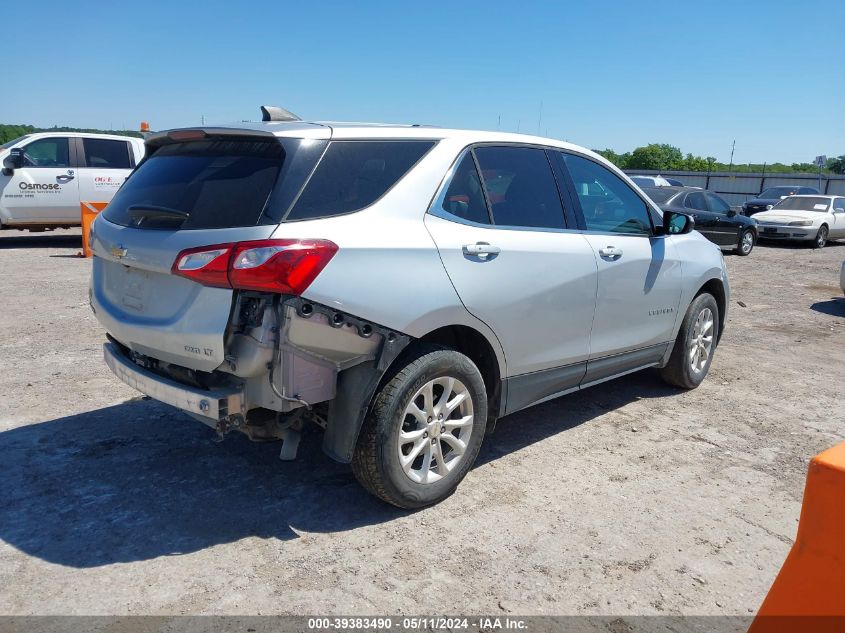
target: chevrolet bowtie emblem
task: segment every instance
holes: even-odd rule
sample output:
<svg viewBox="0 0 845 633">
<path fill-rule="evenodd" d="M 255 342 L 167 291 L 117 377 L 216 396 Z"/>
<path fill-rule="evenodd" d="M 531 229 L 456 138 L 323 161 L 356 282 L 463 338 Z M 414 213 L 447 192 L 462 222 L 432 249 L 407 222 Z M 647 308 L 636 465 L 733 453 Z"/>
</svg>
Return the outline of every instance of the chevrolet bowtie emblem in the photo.
<svg viewBox="0 0 845 633">
<path fill-rule="evenodd" d="M 122 245 L 112 246 L 110 253 L 115 257 L 119 259 L 125 257 L 128 251 Z"/>
</svg>

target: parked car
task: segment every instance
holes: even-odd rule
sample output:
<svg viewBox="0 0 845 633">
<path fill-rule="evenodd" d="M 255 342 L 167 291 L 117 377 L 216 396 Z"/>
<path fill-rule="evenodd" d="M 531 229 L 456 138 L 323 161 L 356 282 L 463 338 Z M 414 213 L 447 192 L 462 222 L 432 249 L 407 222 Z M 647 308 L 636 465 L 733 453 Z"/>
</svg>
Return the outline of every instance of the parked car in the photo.
<svg viewBox="0 0 845 633">
<path fill-rule="evenodd" d="M 143 157 L 144 147 L 142 139 L 113 135 L 78 133 L 32 133 L 4 144 L 0 150 L 0 161 L 3 167 L 0 176 L 0 229 L 14 228 L 36 231 L 77 226 L 81 223 L 80 201 L 109 202 L 130 172 Z"/>
<path fill-rule="evenodd" d="M 799 240 L 807 242 L 818 248 L 823 248 L 828 240 L 845 238 L 845 197 L 829 195 L 795 195 L 780 201 L 769 211 L 759 213 L 754 216 L 759 226 L 760 238 L 773 239 Z"/>
<path fill-rule="evenodd" d="M 662 187 L 660 188 L 643 188 L 644 192 L 665 211 L 671 211 L 691 214 L 695 221 L 695 228 L 708 239 L 722 248 L 728 248 L 743 256 L 750 255 L 757 240 L 757 224 L 755 220 L 744 216 L 731 209 L 729 204 L 715 193 L 690 187 Z"/>
<path fill-rule="evenodd" d="M 324 428 L 323 450 L 334 459 L 349 463 L 366 490 L 402 508 L 423 507 L 449 496 L 476 460 L 482 440 L 499 418 L 533 405 L 646 367 L 658 367 L 666 382 L 694 389 L 706 376 L 724 326 L 730 291 L 723 258 L 682 213 L 660 212 L 619 169 L 591 151 L 555 140 L 514 134 L 404 126 L 304 122 L 267 110 L 264 122 L 221 128 L 180 129 L 148 136 L 146 157 L 93 225 L 92 308 L 109 335 L 104 360 L 121 380 L 156 399 L 182 409 L 222 433 L 237 429 L 254 439 L 283 438 L 282 457 L 294 457 L 298 429 L 307 419 Z"/>
<path fill-rule="evenodd" d="M 789 196 L 796 195 L 813 195 L 821 193 L 816 188 L 807 186 L 799 186 L 779 186 L 767 188 L 756 197 L 742 204 L 743 213 L 747 216 L 751 216 L 757 213 L 769 210 L 781 200 Z"/>
<path fill-rule="evenodd" d="M 674 184 L 670 180 L 658 175 L 659 176 L 650 176 L 632 175 L 631 180 L 641 187 L 658 187 L 671 186 Z"/>
</svg>

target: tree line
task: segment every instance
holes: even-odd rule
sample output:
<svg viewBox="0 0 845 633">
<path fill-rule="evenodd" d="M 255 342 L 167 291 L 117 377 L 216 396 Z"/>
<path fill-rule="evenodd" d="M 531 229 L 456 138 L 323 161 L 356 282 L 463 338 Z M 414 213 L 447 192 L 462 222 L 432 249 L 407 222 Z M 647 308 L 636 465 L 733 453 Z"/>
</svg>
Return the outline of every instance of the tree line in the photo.
<svg viewBox="0 0 845 633">
<path fill-rule="evenodd" d="M 80 128 L 64 127 L 55 126 L 50 128 L 40 128 L 30 125 L 26 125 L 0 124 L 0 145 L 28 134 L 39 132 L 72 132 L 95 133 L 111 134 L 138 137 L 142 136 L 140 132 L 132 130 L 107 130 Z"/>
<path fill-rule="evenodd" d="M 690 153 L 684 155 L 680 149 L 668 144 L 650 144 L 622 154 L 609 149 L 595 151 L 622 169 L 635 169 L 665 171 L 682 171 L 715 172 L 719 171 L 780 173 L 803 172 L 818 173 L 818 166 L 812 163 L 800 163 L 784 164 L 779 162 L 768 164 L 728 164 L 717 161 L 716 158 L 696 156 Z M 828 158 L 827 163 L 822 169 L 822 173 L 845 174 L 845 154 L 836 158 Z"/>
</svg>

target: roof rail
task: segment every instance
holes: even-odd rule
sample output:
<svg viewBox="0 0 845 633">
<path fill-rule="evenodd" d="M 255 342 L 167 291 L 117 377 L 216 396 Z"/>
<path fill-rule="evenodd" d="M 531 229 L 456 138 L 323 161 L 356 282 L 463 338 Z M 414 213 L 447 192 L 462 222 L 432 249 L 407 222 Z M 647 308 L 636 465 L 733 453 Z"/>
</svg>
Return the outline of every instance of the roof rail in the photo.
<svg viewBox="0 0 845 633">
<path fill-rule="evenodd" d="M 276 106 L 261 106 L 262 117 L 262 121 L 266 122 L 271 121 L 300 121 L 301 118 L 287 110 Z"/>
</svg>

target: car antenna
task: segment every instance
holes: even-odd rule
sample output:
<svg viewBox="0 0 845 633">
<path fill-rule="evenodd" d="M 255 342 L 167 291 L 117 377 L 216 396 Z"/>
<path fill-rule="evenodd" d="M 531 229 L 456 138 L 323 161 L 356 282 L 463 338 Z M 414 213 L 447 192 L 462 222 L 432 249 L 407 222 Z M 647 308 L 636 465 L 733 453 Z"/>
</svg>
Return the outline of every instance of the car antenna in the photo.
<svg viewBox="0 0 845 633">
<path fill-rule="evenodd" d="M 300 121 L 301 118 L 287 110 L 286 109 L 274 106 L 261 106 L 262 117 L 262 121 L 266 122 L 291 121 Z"/>
</svg>

